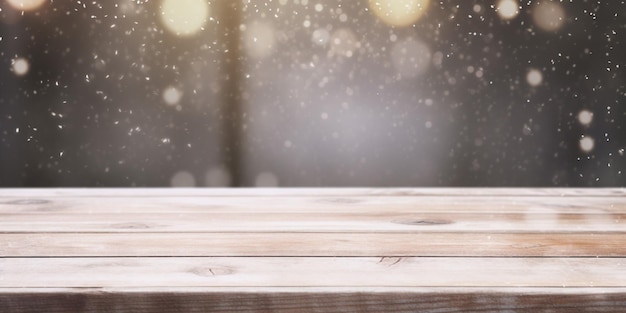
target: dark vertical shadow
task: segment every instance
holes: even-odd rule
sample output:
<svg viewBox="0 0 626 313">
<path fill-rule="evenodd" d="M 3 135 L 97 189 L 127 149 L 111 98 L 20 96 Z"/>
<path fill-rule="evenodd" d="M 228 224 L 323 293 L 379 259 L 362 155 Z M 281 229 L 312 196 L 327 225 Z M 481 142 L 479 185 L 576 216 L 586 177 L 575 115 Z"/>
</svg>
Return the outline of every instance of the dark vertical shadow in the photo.
<svg viewBox="0 0 626 313">
<path fill-rule="evenodd" d="M 222 130 L 221 137 L 222 161 L 231 174 L 231 187 L 238 187 L 243 185 L 242 178 L 242 115 L 243 113 L 241 93 L 242 71 L 242 63 L 239 26 L 242 21 L 241 5 L 239 1 L 229 1 L 227 2 L 222 2 L 221 12 L 223 33 L 221 35 L 221 40 L 224 46 L 224 57 L 220 72 L 222 77 L 221 102 Z"/>
<path fill-rule="evenodd" d="M 0 133 L 2 137 L 0 140 L 0 186 L 5 187 L 13 187 L 19 184 L 19 164 L 18 160 L 23 157 L 24 147 L 22 147 L 15 134 L 20 126 L 18 119 L 20 119 L 20 113 L 13 98 L 14 92 L 18 87 L 14 78 L 14 74 L 6 70 L 0 71 L 0 90 L 2 94 L 0 97 Z M 0 22 L 0 36 L 10 38 L 15 36 L 10 26 Z M 0 60 L 0 64 L 5 68 L 10 68 L 11 64 L 10 57 L 5 57 Z M 8 54 L 14 54 L 14 47 L 5 42 L 2 47 Z"/>
<path fill-rule="evenodd" d="M 27 27 L 31 24 L 30 19 L 36 18 L 29 15 L 23 16 L 18 12 L 12 9 L 8 9 L 0 15 L 3 20 L 0 24 L 0 37 L 4 38 L 1 46 L 3 53 L 0 63 L 3 69 L 0 75 L 0 132 L 1 136 L 0 147 L 0 186 L 9 187 L 43 187 L 56 185 L 58 180 L 53 168 L 55 160 L 50 159 L 51 152 L 59 145 L 54 129 L 56 125 L 48 118 L 52 110 L 48 105 L 53 97 L 48 91 L 41 88 L 42 77 L 41 73 L 55 65 L 44 62 L 46 48 L 41 47 L 40 43 L 31 39 L 32 34 L 40 34 L 37 26 Z M 13 57 L 26 57 L 30 68 L 24 76 L 18 76 L 10 70 Z M 34 70 L 43 64 L 47 68 L 40 70 Z"/>
</svg>

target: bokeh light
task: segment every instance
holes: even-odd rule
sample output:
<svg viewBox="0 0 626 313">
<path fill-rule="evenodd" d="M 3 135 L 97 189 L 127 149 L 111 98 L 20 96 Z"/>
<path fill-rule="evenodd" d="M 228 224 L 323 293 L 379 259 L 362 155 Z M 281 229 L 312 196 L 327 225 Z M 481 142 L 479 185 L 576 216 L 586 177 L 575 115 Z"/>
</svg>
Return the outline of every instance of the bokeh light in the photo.
<svg viewBox="0 0 626 313">
<path fill-rule="evenodd" d="M 174 187 L 194 187 L 196 186 L 196 182 L 194 176 L 190 172 L 184 171 L 179 171 L 173 175 L 170 181 L 171 186 Z"/>
<path fill-rule="evenodd" d="M 543 80 L 543 74 L 537 69 L 530 69 L 527 74 L 526 79 L 529 85 L 534 86 L 532 87 L 537 86 L 541 84 Z"/>
<path fill-rule="evenodd" d="M 14 73 L 18 76 L 22 76 L 27 74 L 29 70 L 30 66 L 28 61 L 24 58 L 17 58 L 12 61 L 12 69 Z"/>
<path fill-rule="evenodd" d="M 203 28 L 207 22 L 209 11 L 209 6 L 205 0 L 164 0 L 161 5 L 161 19 L 166 29 L 174 34 L 178 36 L 189 36 L 195 34 Z"/>
<path fill-rule="evenodd" d="M 26 11 L 34 10 L 38 8 L 43 5 L 46 1 L 47 0 L 7 0 L 8 4 L 15 8 L 19 10 Z"/>
<path fill-rule="evenodd" d="M 313 43 L 321 46 L 325 46 L 328 42 L 330 39 L 330 34 L 327 29 L 321 28 L 320 28 L 315 30 L 312 34 L 312 41 Z"/>
<path fill-rule="evenodd" d="M 512 19 L 517 16 L 519 12 L 519 8 L 518 4 L 516 0 L 501 0 L 497 3 L 496 10 L 499 16 L 503 19 L 508 20 Z"/>
<path fill-rule="evenodd" d="M 206 172 L 205 177 L 205 185 L 209 187 L 227 187 L 231 185 L 232 179 L 228 169 L 223 166 L 216 166 L 211 168 Z"/>
<path fill-rule="evenodd" d="M 429 5 L 429 0 L 369 0 L 370 8 L 379 19 L 392 26 L 407 26 L 415 23 L 425 13 Z"/>
<path fill-rule="evenodd" d="M 356 35 L 349 29 L 345 28 L 341 28 L 332 33 L 330 40 L 331 46 L 330 51 L 332 55 L 336 55 L 348 57 L 352 57 L 354 52 L 360 45 L 359 41 L 357 40 Z"/>
<path fill-rule="evenodd" d="M 555 31 L 561 28 L 564 22 L 565 18 L 565 12 L 561 4 L 554 2 L 546 1 L 542 1 L 537 4 L 533 9 L 533 20 L 536 26 L 546 31 Z"/>
<path fill-rule="evenodd" d="M 594 149 L 595 143 L 594 139 L 590 137 L 586 136 L 582 138 L 581 138 L 579 142 L 580 148 L 583 152 L 588 153 L 590 152 Z"/>
<path fill-rule="evenodd" d="M 165 88 L 162 94 L 163 99 L 165 103 L 171 106 L 179 103 L 181 99 L 183 94 L 182 93 L 179 89 L 173 86 L 167 86 L 169 87 Z"/>
<path fill-rule="evenodd" d="M 250 57 L 257 59 L 261 59 L 270 55 L 274 52 L 276 44 L 276 36 L 274 26 L 268 22 L 261 21 L 251 22 L 249 26 L 245 27 L 245 36 L 244 38 L 246 51 Z"/>
<path fill-rule="evenodd" d="M 424 43 L 413 38 L 408 38 L 408 39 L 398 42 L 393 47 L 391 53 L 392 62 L 397 72 L 403 77 L 412 78 L 420 75 L 426 72 L 431 62 L 431 55 L 430 48 Z"/>
<path fill-rule="evenodd" d="M 593 119 L 593 112 L 591 112 L 588 110 L 583 110 L 579 112 L 578 117 L 578 121 L 584 126 L 588 126 L 592 123 Z"/>
</svg>

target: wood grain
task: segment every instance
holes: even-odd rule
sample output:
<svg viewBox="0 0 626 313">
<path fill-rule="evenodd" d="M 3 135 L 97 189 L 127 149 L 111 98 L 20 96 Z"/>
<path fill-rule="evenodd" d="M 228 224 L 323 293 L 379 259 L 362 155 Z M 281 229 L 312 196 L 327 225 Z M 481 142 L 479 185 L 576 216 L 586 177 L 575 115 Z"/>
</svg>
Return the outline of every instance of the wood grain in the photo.
<svg viewBox="0 0 626 313">
<path fill-rule="evenodd" d="M 197 257 L 174 258 L 168 257 L 102 258 L 76 258 L 7 258 L 0 261 L 3 272 L 0 288 L 55 288 L 66 287 L 83 288 L 106 287 L 208 287 L 300 287 L 304 286 L 337 287 L 361 286 L 366 287 L 595 287 L 623 287 L 626 280 L 626 260 L 618 258 L 515 258 L 385 257 L 374 258 L 352 257 Z"/>
<path fill-rule="evenodd" d="M 309 196 L 225 197 L 175 196 L 175 193 L 163 193 L 157 196 L 89 196 L 79 192 L 77 197 L 60 196 L 50 197 L 33 196 L 27 197 L 0 197 L 0 213 L 5 214 L 48 214 L 52 213 L 65 214 L 137 214 L 142 213 L 177 214 L 213 212 L 218 213 L 244 213 L 248 214 L 289 213 L 324 213 L 328 214 L 363 213 L 531 213 L 556 214 L 592 214 L 623 213 L 626 208 L 626 197 L 609 196 L 603 197 L 523 196 L 467 196 L 457 195 L 452 197 L 444 196 L 345 196 L 315 197 Z"/>
<path fill-rule="evenodd" d="M 488 189 L 438 188 L 410 189 L 4 189 L 0 190 L 0 312 L 329 312 L 623 312 L 626 302 L 626 189 L 527 189 L 505 188 Z"/>
<path fill-rule="evenodd" d="M 606 234 L 552 233 L 548 236 L 544 234 L 534 233 L 509 234 L 505 233 L 466 233 L 461 236 L 457 233 L 411 233 L 407 234 L 371 233 L 294 233 L 287 235 L 283 233 L 136 233 L 131 235 L 122 233 L 84 233 L 79 236 L 73 233 L 44 233 L 42 234 L 8 234 L 0 235 L 0 255 L 8 257 L 57 257 L 156 256 L 309 256 L 313 257 L 324 256 L 454 256 L 463 257 L 516 256 L 533 257 L 566 256 L 583 257 L 626 257 L 626 236 L 622 234 Z"/>
<path fill-rule="evenodd" d="M 416 213 L 412 214 L 366 213 L 353 212 L 340 214 L 298 213 L 260 213 L 252 214 L 230 213 L 142 214 L 125 213 L 121 214 L 56 214 L 52 212 L 47 214 L 1 214 L 0 232 L 40 233 L 63 232 L 242 232 L 394 232 L 491 232 L 619 232 L 626 233 L 626 214 L 543 214 L 529 213 L 525 214 L 475 213 Z"/>
<path fill-rule="evenodd" d="M 53 197 L 57 196 L 86 197 L 96 196 L 103 197 L 123 197 L 127 196 L 138 197 L 169 197 L 173 196 L 182 197 L 196 196 L 211 197 L 245 197 L 298 196 L 324 197 L 345 196 L 404 196 L 408 197 L 421 196 L 448 197 L 465 196 L 492 196 L 497 197 L 520 196 L 538 197 L 547 196 L 570 197 L 587 197 L 626 196 L 626 188 L 176 188 L 171 191 L 165 191 L 161 188 L 52 188 L 40 189 L 9 188 L 0 190 L 0 197 Z"/>
<path fill-rule="evenodd" d="M 28 312 L 39 313 L 98 312 L 134 313 L 139 312 L 287 312 L 303 313 L 316 312 L 380 312 L 408 313 L 473 312 L 550 312 L 561 313 L 584 312 L 622 312 L 626 304 L 626 290 L 617 291 L 604 289 L 575 288 L 573 292 L 562 292 L 563 288 L 554 290 L 538 289 L 528 290 L 518 289 L 508 292 L 467 288 L 462 290 L 438 289 L 431 288 L 420 290 L 381 292 L 352 288 L 341 290 L 300 289 L 294 293 L 293 289 L 267 292 L 257 290 L 251 291 L 230 290 L 225 288 L 196 290 L 188 288 L 181 290 L 158 291 L 112 290 L 90 290 L 78 292 L 72 289 L 66 290 L 38 292 L 21 292 L 17 294 L 4 294 L 0 289 L 0 305 L 5 313 Z"/>
</svg>

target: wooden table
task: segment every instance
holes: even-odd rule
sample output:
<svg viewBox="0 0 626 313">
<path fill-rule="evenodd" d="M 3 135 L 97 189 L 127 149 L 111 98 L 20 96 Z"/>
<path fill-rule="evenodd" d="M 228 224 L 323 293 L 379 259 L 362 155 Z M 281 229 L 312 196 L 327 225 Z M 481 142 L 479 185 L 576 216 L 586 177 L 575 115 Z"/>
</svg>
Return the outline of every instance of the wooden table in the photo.
<svg viewBox="0 0 626 313">
<path fill-rule="evenodd" d="M 0 189 L 0 312 L 332 312 L 626 312 L 626 189 L 243 189 L 231 190 L 185 189 Z"/>
</svg>

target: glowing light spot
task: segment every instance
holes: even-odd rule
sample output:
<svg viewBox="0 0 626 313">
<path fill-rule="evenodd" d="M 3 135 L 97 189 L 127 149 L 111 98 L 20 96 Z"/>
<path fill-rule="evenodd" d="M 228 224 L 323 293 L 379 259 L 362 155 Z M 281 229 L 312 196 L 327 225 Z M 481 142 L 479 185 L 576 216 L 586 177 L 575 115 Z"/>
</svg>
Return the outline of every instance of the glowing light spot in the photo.
<svg viewBox="0 0 626 313">
<path fill-rule="evenodd" d="M 276 40 L 274 28 L 270 23 L 257 21 L 246 27 L 245 39 L 245 47 L 248 54 L 250 56 L 257 59 L 262 59 L 272 54 L 275 50 Z"/>
<path fill-rule="evenodd" d="M 595 115 L 591 112 L 587 110 L 582 110 L 578 115 L 578 119 L 581 124 L 585 126 L 589 126 L 593 120 L 593 116 Z"/>
<path fill-rule="evenodd" d="M 395 69 L 402 77 L 413 78 L 425 73 L 428 69 L 431 62 L 432 55 L 428 46 L 424 43 L 413 38 L 409 38 L 394 44 L 391 53 L 391 58 Z"/>
<path fill-rule="evenodd" d="M 12 61 L 12 69 L 15 74 L 19 76 L 22 76 L 28 73 L 30 66 L 27 60 L 23 58 L 17 58 Z"/>
<path fill-rule="evenodd" d="M 255 186 L 258 187 L 276 187 L 280 184 L 276 175 L 270 172 L 263 172 L 259 174 L 258 174 L 255 180 Z"/>
<path fill-rule="evenodd" d="M 561 4 L 556 2 L 552 2 L 542 1 L 536 5 L 533 9 L 533 20 L 536 26 L 546 31 L 555 31 L 559 29 L 563 25 L 565 18 L 565 12 Z"/>
<path fill-rule="evenodd" d="M 513 18 L 517 16 L 519 12 L 519 8 L 518 4 L 516 0 L 500 0 L 496 6 L 496 10 L 498 14 L 502 19 L 507 20 L 513 19 Z"/>
<path fill-rule="evenodd" d="M 194 34 L 201 30 L 205 25 L 207 21 L 209 13 L 209 8 L 208 3 L 204 0 L 163 0 L 161 7 L 161 19 L 166 29 L 178 36 L 189 36 Z"/>
<path fill-rule="evenodd" d="M 34 10 L 38 8 L 46 2 L 46 0 L 7 0 L 8 4 L 15 8 L 19 10 L 26 11 Z"/>
<path fill-rule="evenodd" d="M 186 171 L 179 171 L 173 175 L 170 181 L 171 186 L 174 187 L 193 187 L 197 184 L 196 183 L 194 176 L 190 173 Z"/>
<path fill-rule="evenodd" d="M 331 36 L 330 41 L 331 47 L 330 52 L 334 55 L 338 55 L 348 57 L 352 57 L 355 50 L 361 46 L 357 39 L 354 33 L 350 29 L 342 28 L 335 31 Z"/>
<path fill-rule="evenodd" d="M 590 137 L 582 137 L 579 142 L 580 148 L 583 152 L 588 153 L 592 151 L 594 149 L 595 143 L 594 139 Z"/>
<path fill-rule="evenodd" d="M 369 0 L 369 7 L 377 17 L 387 24 L 394 26 L 407 26 L 413 24 L 423 16 L 429 5 L 429 0 Z"/>
<path fill-rule="evenodd" d="M 205 178 L 205 182 L 206 186 L 213 187 L 228 187 L 231 183 L 231 176 L 229 172 L 225 167 L 221 166 L 217 166 L 209 169 L 206 173 Z"/>
<path fill-rule="evenodd" d="M 178 104 L 182 97 L 182 92 L 178 89 L 176 87 L 170 86 L 163 90 L 162 97 L 166 104 L 170 105 L 174 105 Z"/>
<path fill-rule="evenodd" d="M 312 39 L 313 43 L 314 43 L 321 46 L 325 46 L 328 42 L 330 39 L 330 34 L 326 29 L 322 28 L 315 30 L 312 34 Z"/>
<path fill-rule="evenodd" d="M 131 15 L 138 14 L 140 10 L 135 2 L 131 1 L 125 1 L 119 4 L 119 9 L 121 13 L 127 15 Z"/>
<path fill-rule="evenodd" d="M 536 69 L 531 69 L 527 74 L 526 79 L 529 85 L 534 86 L 532 87 L 537 86 L 541 84 L 543 80 L 543 77 L 542 72 Z"/>
</svg>

